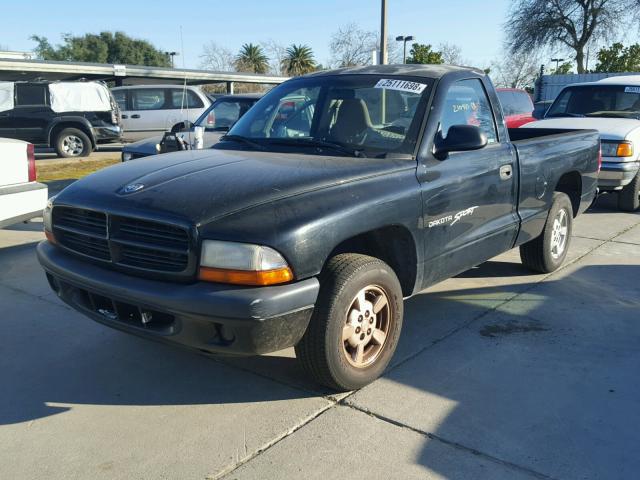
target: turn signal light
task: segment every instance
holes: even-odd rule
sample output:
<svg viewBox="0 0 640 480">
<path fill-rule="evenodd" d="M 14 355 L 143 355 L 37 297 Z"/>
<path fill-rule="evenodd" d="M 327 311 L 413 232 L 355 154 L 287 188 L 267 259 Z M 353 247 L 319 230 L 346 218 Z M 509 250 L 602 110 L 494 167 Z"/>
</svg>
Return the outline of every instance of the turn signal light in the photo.
<svg viewBox="0 0 640 480">
<path fill-rule="evenodd" d="M 617 147 L 617 149 L 616 156 L 623 157 L 628 157 L 633 155 L 633 145 L 630 143 L 619 143 Z"/>
<path fill-rule="evenodd" d="M 271 270 L 257 271 L 233 270 L 208 267 L 200 267 L 198 276 L 200 280 L 212 282 L 242 285 L 259 286 L 264 286 L 285 283 L 293 280 L 293 273 L 289 267 L 285 267 Z"/>
<path fill-rule="evenodd" d="M 47 230 L 44 231 L 46 239 L 50 242 L 50 243 L 55 244 L 57 243 L 55 237 L 53 233 Z"/>
</svg>

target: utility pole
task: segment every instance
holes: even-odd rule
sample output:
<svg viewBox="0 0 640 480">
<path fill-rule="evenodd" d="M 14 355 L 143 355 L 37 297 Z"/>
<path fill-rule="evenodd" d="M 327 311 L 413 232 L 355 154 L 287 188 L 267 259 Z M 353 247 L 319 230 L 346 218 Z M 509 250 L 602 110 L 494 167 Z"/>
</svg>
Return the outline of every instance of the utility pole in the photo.
<svg viewBox="0 0 640 480">
<path fill-rule="evenodd" d="M 382 65 L 386 64 L 387 56 L 387 29 L 386 6 L 386 0 L 381 0 L 381 10 L 380 47 L 380 53 L 379 64 Z"/>
</svg>

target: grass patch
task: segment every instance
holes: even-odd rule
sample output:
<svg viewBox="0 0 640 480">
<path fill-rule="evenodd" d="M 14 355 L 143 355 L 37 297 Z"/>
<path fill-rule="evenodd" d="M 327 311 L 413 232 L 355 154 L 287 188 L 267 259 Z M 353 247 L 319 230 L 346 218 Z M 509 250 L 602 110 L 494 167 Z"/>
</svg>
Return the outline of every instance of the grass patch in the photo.
<svg viewBox="0 0 640 480">
<path fill-rule="evenodd" d="M 113 158 L 92 159 L 78 160 L 76 159 L 62 162 L 54 161 L 50 163 L 46 162 L 38 162 L 37 169 L 37 180 L 41 182 L 46 182 L 59 180 L 78 179 L 102 169 L 120 162 L 120 157 Z"/>
</svg>

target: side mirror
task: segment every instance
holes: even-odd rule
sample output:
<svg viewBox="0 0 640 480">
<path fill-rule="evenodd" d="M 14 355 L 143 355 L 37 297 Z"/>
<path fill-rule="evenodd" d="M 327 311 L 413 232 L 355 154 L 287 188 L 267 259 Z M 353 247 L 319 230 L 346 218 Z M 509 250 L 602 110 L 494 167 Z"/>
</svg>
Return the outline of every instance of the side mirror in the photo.
<svg viewBox="0 0 640 480">
<path fill-rule="evenodd" d="M 486 135 L 479 127 L 472 125 L 454 125 L 449 128 L 446 138 L 443 138 L 441 131 L 438 132 L 434 144 L 434 156 L 440 160 L 445 159 L 450 152 L 461 151 L 468 151 L 482 149 L 487 145 L 488 141 Z"/>
<path fill-rule="evenodd" d="M 171 129 L 171 133 L 177 133 L 190 130 L 194 127 L 192 122 L 188 120 L 184 120 L 184 121 L 178 123 Z"/>
</svg>

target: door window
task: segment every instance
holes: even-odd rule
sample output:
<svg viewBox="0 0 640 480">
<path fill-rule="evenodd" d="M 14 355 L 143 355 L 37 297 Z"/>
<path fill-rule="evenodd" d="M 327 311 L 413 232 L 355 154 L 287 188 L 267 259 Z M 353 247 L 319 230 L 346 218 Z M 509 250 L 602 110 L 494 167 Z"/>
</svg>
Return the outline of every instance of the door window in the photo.
<svg viewBox="0 0 640 480">
<path fill-rule="evenodd" d="M 160 110 L 165 108 L 165 90 L 161 88 L 156 89 L 154 88 L 149 88 L 147 89 L 137 89 L 131 90 L 132 102 L 133 110 Z"/>
<path fill-rule="evenodd" d="M 15 87 L 16 91 L 16 106 L 37 106 L 46 105 L 46 94 L 47 86 L 40 84 L 24 84 L 16 83 Z"/>
<path fill-rule="evenodd" d="M 176 89 L 172 89 L 171 94 L 172 108 L 176 109 L 199 108 L 204 108 L 204 103 L 196 93 L 190 90 Z"/>
<path fill-rule="evenodd" d="M 440 123 L 442 136 L 446 138 L 449 128 L 454 125 L 473 125 L 479 127 L 486 135 L 489 143 L 495 143 L 497 140 L 497 133 L 492 111 L 488 98 L 480 80 L 478 79 L 468 79 L 459 81 L 453 84 L 450 88 L 445 97 L 444 108 Z"/>
<path fill-rule="evenodd" d="M 114 90 L 116 91 L 112 91 L 112 93 L 120 110 L 122 111 L 126 111 L 127 110 L 126 99 L 126 90 Z"/>
</svg>

